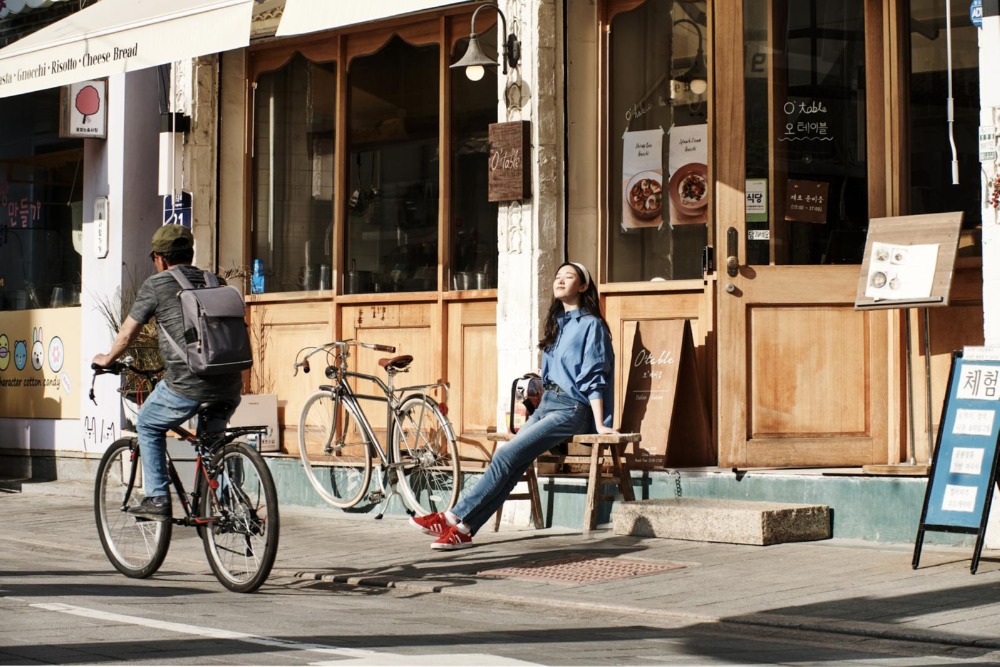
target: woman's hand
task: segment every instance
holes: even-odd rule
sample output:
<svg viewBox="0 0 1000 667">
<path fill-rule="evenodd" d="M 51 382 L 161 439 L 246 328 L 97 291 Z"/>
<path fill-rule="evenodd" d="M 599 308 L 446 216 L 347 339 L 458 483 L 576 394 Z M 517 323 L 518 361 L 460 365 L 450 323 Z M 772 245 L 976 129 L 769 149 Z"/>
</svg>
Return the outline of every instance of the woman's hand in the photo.
<svg viewBox="0 0 1000 667">
<path fill-rule="evenodd" d="M 618 432 L 617 430 L 611 427 L 604 426 L 603 424 L 599 424 L 596 429 L 598 434 L 617 434 Z"/>
</svg>

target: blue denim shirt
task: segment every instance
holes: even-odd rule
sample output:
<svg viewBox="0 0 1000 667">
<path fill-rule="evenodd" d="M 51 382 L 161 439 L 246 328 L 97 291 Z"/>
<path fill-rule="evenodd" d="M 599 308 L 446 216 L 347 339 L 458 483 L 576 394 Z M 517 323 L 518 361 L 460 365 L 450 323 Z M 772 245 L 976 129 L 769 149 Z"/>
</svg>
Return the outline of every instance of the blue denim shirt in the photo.
<svg viewBox="0 0 1000 667">
<path fill-rule="evenodd" d="M 542 379 L 545 384 L 556 384 L 573 399 L 585 404 L 589 408 L 591 399 L 603 398 L 604 426 L 612 427 L 614 403 L 614 354 L 609 332 L 600 319 L 581 308 L 563 314 L 558 320 L 559 330 L 555 343 L 549 350 L 543 352 L 542 369 Z"/>
</svg>

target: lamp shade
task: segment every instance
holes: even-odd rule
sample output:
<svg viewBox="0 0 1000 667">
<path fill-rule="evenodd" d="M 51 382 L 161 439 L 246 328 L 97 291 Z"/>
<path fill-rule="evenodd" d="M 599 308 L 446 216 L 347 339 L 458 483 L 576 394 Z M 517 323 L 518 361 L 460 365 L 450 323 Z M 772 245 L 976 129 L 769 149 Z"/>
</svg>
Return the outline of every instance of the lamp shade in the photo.
<svg viewBox="0 0 1000 667">
<path fill-rule="evenodd" d="M 473 33 L 469 38 L 469 44 L 466 52 L 460 60 L 450 66 L 452 68 L 475 67 L 496 67 L 500 64 L 495 60 L 489 57 L 483 50 L 479 44 L 477 35 Z"/>
</svg>

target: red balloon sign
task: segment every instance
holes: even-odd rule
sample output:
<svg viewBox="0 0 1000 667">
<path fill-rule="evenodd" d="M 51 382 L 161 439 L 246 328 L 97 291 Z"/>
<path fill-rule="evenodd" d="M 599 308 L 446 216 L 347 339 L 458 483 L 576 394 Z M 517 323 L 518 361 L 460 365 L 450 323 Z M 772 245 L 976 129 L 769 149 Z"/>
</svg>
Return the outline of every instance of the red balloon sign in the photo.
<svg viewBox="0 0 1000 667">
<path fill-rule="evenodd" d="M 78 91 L 75 101 L 75 107 L 83 116 L 83 123 L 88 122 L 88 117 L 98 112 L 100 108 L 100 98 L 97 90 L 94 86 L 88 85 Z"/>
</svg>

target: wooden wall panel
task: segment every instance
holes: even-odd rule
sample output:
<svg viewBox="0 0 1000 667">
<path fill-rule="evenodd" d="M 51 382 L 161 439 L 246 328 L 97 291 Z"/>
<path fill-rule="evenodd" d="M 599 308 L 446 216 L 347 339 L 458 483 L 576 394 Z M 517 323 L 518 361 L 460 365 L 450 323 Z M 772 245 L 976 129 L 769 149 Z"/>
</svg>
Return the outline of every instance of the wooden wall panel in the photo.
<svg viewBox="0 0 1000 667">
<path fill-rule="evenodd" d="M 764 437 L 832 435 L 845 436 L 869 434 L 869 404 L 868 377 L 872 370 L 868 361 L 867 317 L 850 309 L 817 307 L 758 307 L 751 309 L 749 338 L 751 374 L 750 429 L 752 437 Z"/>
<path fill-rule="evenodd" d="M 447 358 L 451 388 L 449 403 L 449 416 L 456 430 L 463 466 L 486 461 L 494 446 L 484 438 L 488 432 L 507 429 L 505 424 L 497 424 L 498 395 L 496 316 L 496 303 L 492 301 L 480 302 L 455 302 L 448 304 L 448 333 Z"/>
<path fill-rule="evenodd" d="M 317 372 L 309 374 L 300 373 L 293 377 L 293 365 L 296 354 L 302 347 L 319 345 L 330 340 L 329 309 L 312 303 L 272 303 L 250 305 L 251 331 L 255 349 L 255 366 L 251 373 L 257 375 L 257 385 L 250 388 L 265 393 L 276 393 L 278 398 L 278 419 L 281 426 L 281 450 L 293 454 L 297 453 L 296 427 L 302 404 L 323 380 L 322 367 L 317 363 Z M 262 360 L 259 353 L 262 347 L 264 352 Z"/>
</svg>

